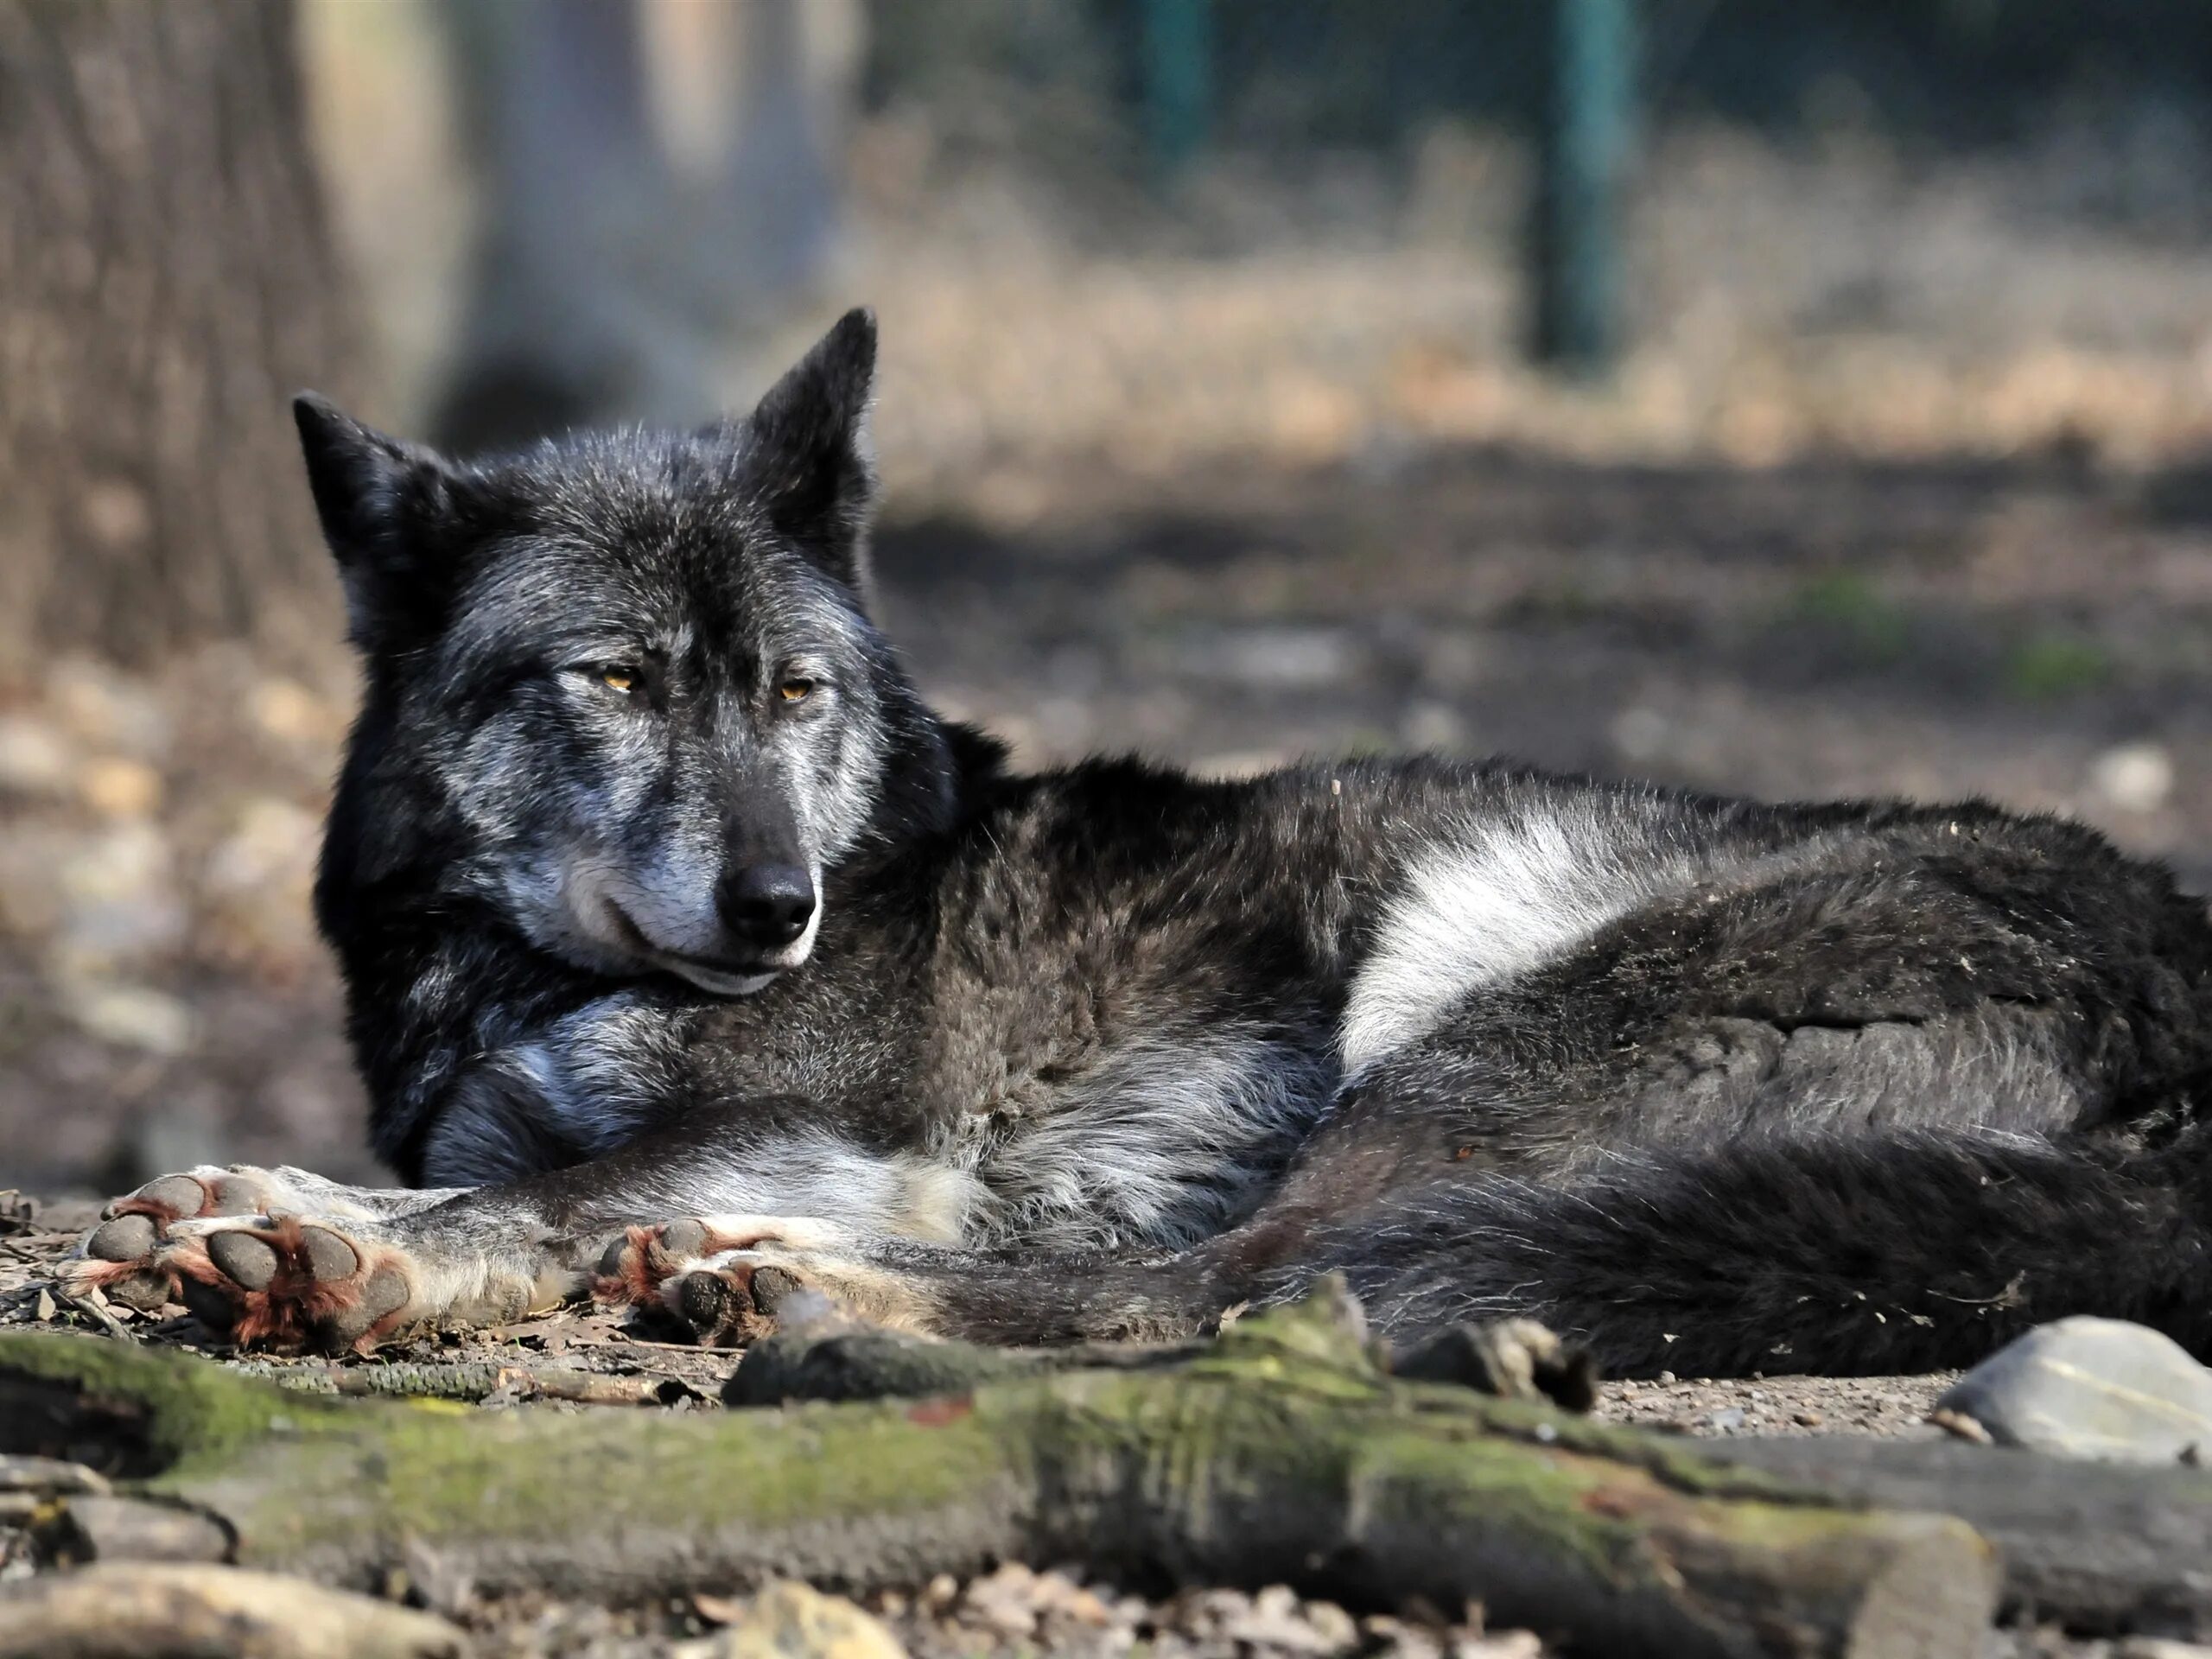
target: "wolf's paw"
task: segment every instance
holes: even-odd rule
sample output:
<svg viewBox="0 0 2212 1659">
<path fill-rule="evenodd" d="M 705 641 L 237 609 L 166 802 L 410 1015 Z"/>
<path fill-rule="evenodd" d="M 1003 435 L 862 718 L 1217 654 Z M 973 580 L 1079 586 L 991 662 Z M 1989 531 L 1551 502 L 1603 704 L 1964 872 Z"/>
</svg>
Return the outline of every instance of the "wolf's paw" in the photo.
<svg viewBox="0 0 2212 1659">
<path fill-rule="evenodd" d="M 793 1295 L 809 1289 L 875 1323 L 919 1329 L 927 1312 L 897 1276 L 838 1252 L 854 1239 L 837 1224 L 808 1218 L 761 1216 L 715 1216 L 630 1229 L 606 1250 L 593 1290 L 601 1301 L 675 1314 L 701 1342 L 720 1346 L 744 1346 L 775 1330 L 779 1312 Z"/>
<path fill-rule="evenodd" d="M 293 1197 L 289 1190 L 273 1173 L 244 1166 L 228 1169 L 208 1167 L 159 1177 L 105 1207 L 102 1222 L 83 1238 L 76 1254 L 63 1263 L 58 1274 L 65 1288 L 78 1294 L 98 1288 L 112 1300 L 148 1311 L 179 1299 L 178 1278 L 161 1258 L 176 1223 L 206 1217 L 262 1215 Z"/>
<path fill-rule="evenodd" d="M 833 1249 L 845 1236 L 835 1224 L 810 1218 L 744 1214 L 729 1214 L 689 1217 L 667 1223 L 628 1228 L 606 1248 L 591 1286 L 594 1300 L 614 1306 L 666 1306 L 665 1287 L 715 1258 L 771 1245 L 807 1251 Z"/>
<path fill-rule="evenodd" d="M 239 1343 L 286 1351 L 353 1348 L 365 1352 L 385 1335 L 439 1313 L 420 1293 L 426 1274 L 407 1251 L 390 1243 L 369 1238 L 361 1229 L 283 1215 L 257 1217 L 241 1226 L 218 1217 L 176 1222 L 156 1261 L 178 1281 L 181 1299 L 201 1324 Z"/>
</svg>

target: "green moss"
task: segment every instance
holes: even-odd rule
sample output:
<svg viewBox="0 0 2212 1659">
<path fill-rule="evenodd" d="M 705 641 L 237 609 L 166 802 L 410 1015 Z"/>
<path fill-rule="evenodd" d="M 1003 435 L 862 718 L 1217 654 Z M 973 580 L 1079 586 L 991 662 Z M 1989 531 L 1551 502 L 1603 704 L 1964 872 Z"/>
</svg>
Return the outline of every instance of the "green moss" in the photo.
<svg viewBox="0 0 2212 1659">
<path fill-rule="evenodd" d="M 582 1509 L 602 1529 L 670 1529 L 703 1533 L 730 1525 L 771 1532 L 783 1526 L 933 1512 L 982 1497 L 1003 1482 L 1008 1459 L 973 1412 L 945 1421 L 917 1421 L 912 1402 L 799 1407 L 785 1410 L 658 1417 L 641 1414 L 430 1413 L 365 1401 L 350 1403 L 353 1431 L 343 1441 L 276 1440 L 238 1461 L 221 1484 L 240 1497 L 224 1502 L 249 1541 L 268 1541 L 282 1556 L 369 1532 L 435 1542 L 491 1534 L 518 1541 L 574 1540 Z M 311 1505 L 296 1502 L 302 1490 L 318 1494 Z"/>
<path fill-rule="evenodd" d="M 330 1403 L 290 1394 L 261 1380 L 244 1377 L 187 1353 L 128 1344 L 108 1338 L 42 1332 L 0 1333 L 0 1374 L 70 1384 L 93 1400 L 135 1405 L 142 1410 L 145 1440 L 157 1466 L 213 1458 L 279 1428 L 308 1433 L 341 1420 Z"/>
</svg>

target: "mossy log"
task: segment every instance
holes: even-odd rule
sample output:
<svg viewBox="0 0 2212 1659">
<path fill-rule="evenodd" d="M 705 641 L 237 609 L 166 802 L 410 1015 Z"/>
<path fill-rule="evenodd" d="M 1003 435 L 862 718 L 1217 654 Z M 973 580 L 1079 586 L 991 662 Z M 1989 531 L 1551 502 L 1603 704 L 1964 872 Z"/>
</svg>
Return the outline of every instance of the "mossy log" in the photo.
<svg viewBox="0 0 2212 1659">
<path fill-rule="evenodd" d="M 1482 1600 L 1491 1615 L 1616 1654 L 1939 1656 L 1972 1650 L 1994 1606 L 1998 1567 L 1991 1548 L 1961 1521 L 1836 1504 L 1758 1472 L 1721 1468 L 1667 1440 L 1453 1387 L 1387 1377 L 1326 1307 L 1315 1304 L 1238 1323 L 1213 1347 L 1175 1366 L 1019 1375 L 951 1395 L 700 1414 L 476 1413 L 446 1403 L 305 1396 L 188 1357 L 83 1337 L 0 1334 L 0 1449 L 92 1461 L 141 1496 L 203 1508 L 233 1532 L 237 1562 L 358 1587 L 431 1565 L 490 1590 L 537 1586 L 632 1596 L 794 1575 L 852 1588 L 913 1582 L 1012 1559 L 1211 1584 L 1289 1582 L 1360 1605 Z"/>
</svg>

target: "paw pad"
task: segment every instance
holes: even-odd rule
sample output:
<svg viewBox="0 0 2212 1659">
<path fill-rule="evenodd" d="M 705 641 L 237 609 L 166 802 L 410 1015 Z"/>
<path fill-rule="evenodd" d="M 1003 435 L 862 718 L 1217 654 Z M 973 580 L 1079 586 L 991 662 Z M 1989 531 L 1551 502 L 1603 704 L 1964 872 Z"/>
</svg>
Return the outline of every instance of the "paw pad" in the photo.
<svg viewBox="0 0 2212 1659">
<path fill-rule="evenodd" d="M 170 1258 L 183 1282 L 186 1304 L 203 1323 L 230 1332 L 240 1344 L 261 1344 L 277 1348 L 366 1346 L 400 1322 L 413 1299 L 411 1279 L 398 1252 L 364 1246 L 328 1227 L 281 1216 L 257 1226 L 213 1230 L 173 1250 Z"/>
</svg>

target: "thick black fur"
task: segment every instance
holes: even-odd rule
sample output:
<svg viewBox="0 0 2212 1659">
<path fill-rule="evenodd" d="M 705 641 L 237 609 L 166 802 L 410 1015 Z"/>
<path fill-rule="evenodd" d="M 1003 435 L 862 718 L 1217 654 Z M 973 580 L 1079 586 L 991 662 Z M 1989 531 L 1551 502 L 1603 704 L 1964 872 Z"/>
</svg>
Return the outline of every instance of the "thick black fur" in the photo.
<svg viewBox="0 0 2212 1659">
<path fill-rule="evenodd" d="M 317 888 L 321 921 L 341 959 L 377 1147 L 411 1182 L 473 1187 L 405 1224 L 416 1250 L 479 1250 L 715 1210 L 823 1214 L 863 1234 L 855 1258 L 910 1291 L 921 1323 L 1012 1342 L 1188 1330 L 1340 1268 L 1392 1332 L 1515 1313 L 1586 1338 L 1612 1370 L 1886 1371 L 1967 1363 L 2024 1324 L 2081 1311 L 2144 1319 L 2212 1355 L 2212 1207 L 2201 1107 L 2212 1068 L 2212 933 L 2201 903 L 2082 827 L 1976 804 L 1770 806 L 1435 760 L 1306 766 L 1231 784 L 1120 760 L 1015 776 L 989 740 L 934 717 L 867 618 L 868 470 L 857 431 L 873 363 L 873 326 L 855 313 L 746 421 L 690 436 L 588 436 L 472 466 L 393 442 L 303 400 L 308 471 L 348 591 L 367 680 Z M 761 958 L 688 900 L 768 855 L 820 865 L 820 931 L 803 963 Z M 613 868 L 647 919 L 625 934 L 588 885 Z M 1454 921 L 1429 959 L 1407 957 L 1430 899 Z M 616 658 L 629 689 L 604 706 L 590 677 Z M 760 978 L 747 995 L 715 995 L 695 979 Z"/>
</svg>

